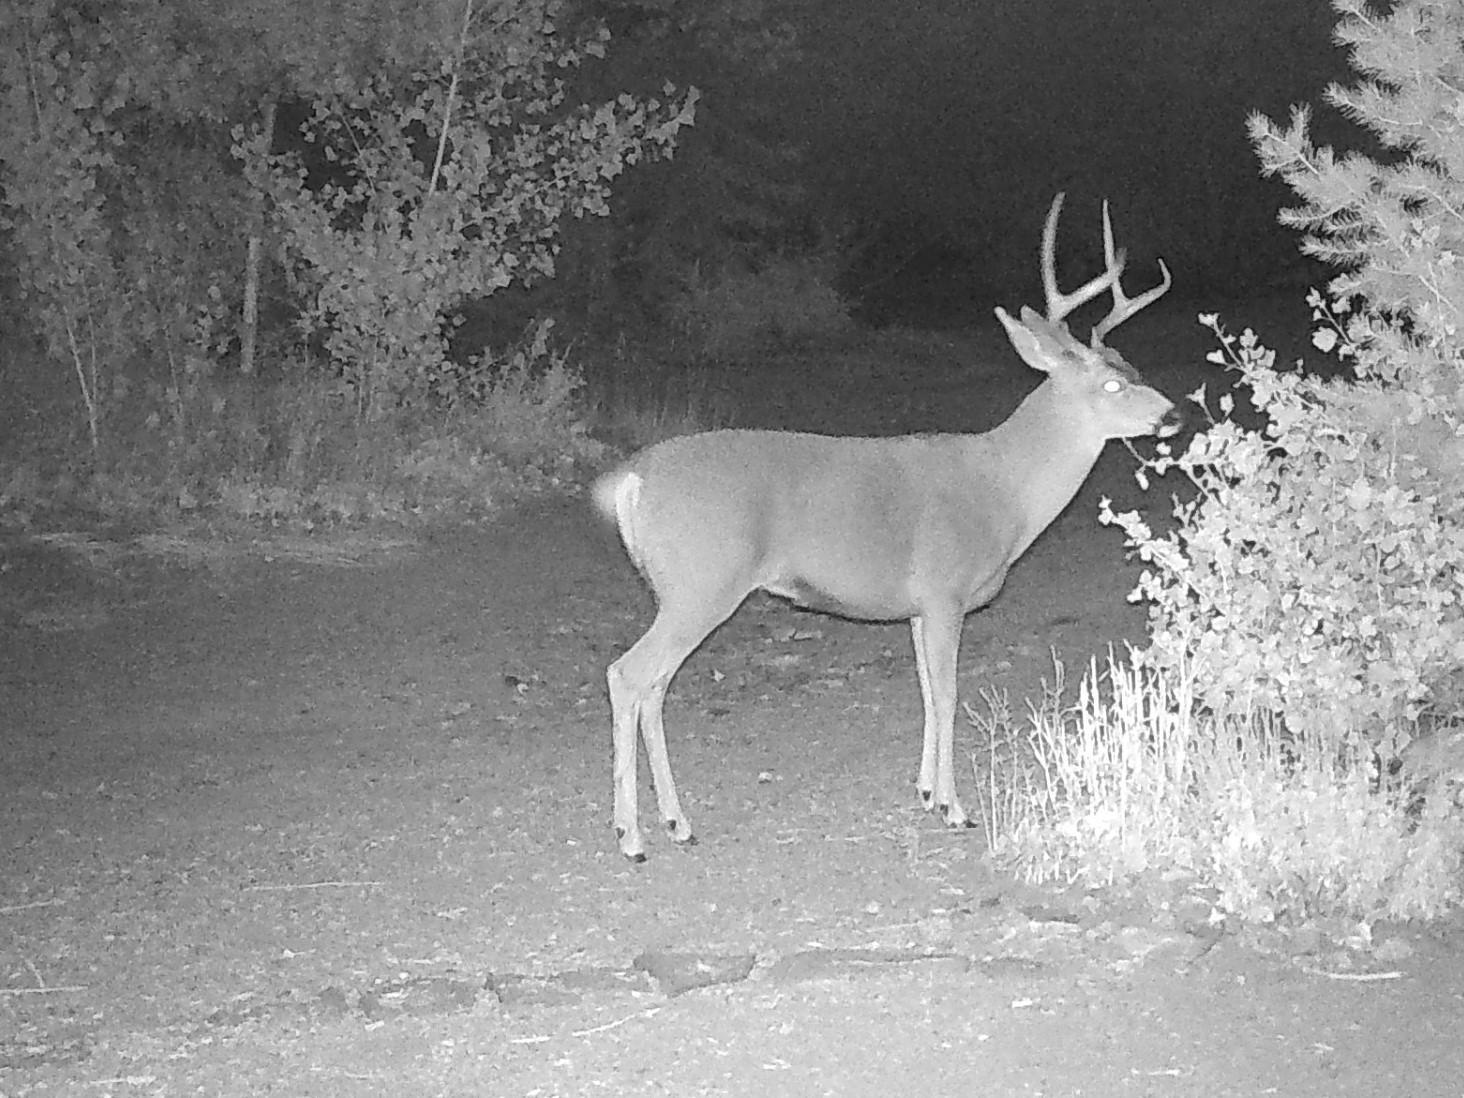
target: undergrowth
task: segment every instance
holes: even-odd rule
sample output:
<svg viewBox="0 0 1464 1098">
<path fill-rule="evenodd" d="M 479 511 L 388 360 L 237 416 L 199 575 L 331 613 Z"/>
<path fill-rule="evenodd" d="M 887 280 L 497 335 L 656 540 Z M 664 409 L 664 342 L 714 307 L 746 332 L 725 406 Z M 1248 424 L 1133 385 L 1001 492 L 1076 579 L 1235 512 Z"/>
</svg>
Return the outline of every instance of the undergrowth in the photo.
<svg viewBox="0 0 1464 1098">
<path fill-rule="evenodd" d="M 77 514 L 106 522 L 156 526 L 193 518 L 219 518 L 304 528 L 375 522 L 453 522 L 477 518 L 508 502 L 574 485 L 605 460 L 606 447 L 590 435 L 581 394 L 582 381 L 565 354 L 531 342 L 479 367 L 473 396 L 448 407 L 405 408 L 365 421 L 357 414 L 349 386 L 302 367 L 272 381 L 200 374 L 164 397 L 165 414 L 143 412 L 128 422 L 120 410 L 100 450 L 94 454 L 41 434 L 9 441 L 0 471 L 0 511 L 15 525 L 49 524 Z M 156 406 L 151 399 L 138 399 L 139 409 Z"/>
<path fill-rule="evenodd" d="M 1201 317 L 1222 342 L 1210 360 L 1227 367 L 1256 415 L 1236 418 L 1237 397 L 1223 391 L 1212 408 L 1203 389 L 1193 396 L 1210 420 L 1183 452 L 1143 459 L 1139 479 L 1176 470 L 1192 490 L 1174 501 L 1172 527 L 1157 534 L 1139 514 L 1100 507 L 1144 564 L 1133 598 L 1149 605 L 1149 643 L 1101 677 L 1091 668 L 1075 710 L 1038 706 L 1025 739 L 1037 770 L 1025 770 L 1006 721 L 983 717 L 1001 748 L 992 763 L 1017 784 L 991 799 L 988 817 L 999 859 L 1038 879 L 1058 874 L 1107 880 L 1150 869 L 1183 873 L 1217 890 L 1222 907 L 1254 919 L 1336 912 L 1359 918 L 1432 916 L 1459 902 L 1464 888 L 1464 689 L 1464 525 L 1459 504 L 1464 475 L 1463 282 L 1458 257 L 1464 249 L 1464 129 L 1458 77 L 1464 54 L 1464 7 L 1435 0 L 1401 0 L 1379 13 L 1362 0 L 1336 0 L 1338 35 L 1362 79 L 1327 89 L 1326 100 L 1372 131 L 1385 156 L 1343 155 L 1312 143 L 1310 111 L 1298 106 L 1285 127 L 1256 114 L 1248 124 L 1264 173 L 1283 177 L 1300 200 L 1279 219 L 1304 232 L 1302 251 L 1342 271 L 1311 298 L 1317 349 L 1350 367 L 1350 378 L 1281 370 L 1253 332 L 1230 336 L 1213 316 Z"/>
<path fill-rule="evenodd" d="M 1372 754 L 1338 751 L 1321 737 L 1294 737 L 1261 712 L 1212 713 L 1197 705 L 1190 678 L 1109 656 L 1104 666 L 1090 662 L 1073 704 L 1064 694 L 1062 674 L 1020 722 L 1003 698 L 988 693 L 984 710 L 966 707 L 989 744 L 986 765 L 976 767 L 993 862 L 1033 883 L 1056 880 L 1104 886 L 1163 876 L 1211 892 L 1217 909 L 1252 922 L 1296 921 L 1328 915 L 1360 920 L 1424 918 L 1438 915 L 1464 898 L 1464 820 L 1455 803 L 1464 768 L 1447 772 L 1381 772 Z"/>
</svg>

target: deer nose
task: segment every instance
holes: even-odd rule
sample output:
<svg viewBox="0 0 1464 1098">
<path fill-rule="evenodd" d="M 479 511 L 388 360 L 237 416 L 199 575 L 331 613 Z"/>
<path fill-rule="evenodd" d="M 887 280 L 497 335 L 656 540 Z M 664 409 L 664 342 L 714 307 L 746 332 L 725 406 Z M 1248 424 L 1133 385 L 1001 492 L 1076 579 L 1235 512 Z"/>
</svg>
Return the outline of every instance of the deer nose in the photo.
<svg viewBox="0 0 1464 1098">
<path fill-rule="evenodd" d="M 1190 417 L 1183 408 L 1177 405 L 1171 405 L 1159 420 L 1154 433 L 1158 438 L 1169 438 L 1179 433 L 1187 424 Z"/>
</svg>

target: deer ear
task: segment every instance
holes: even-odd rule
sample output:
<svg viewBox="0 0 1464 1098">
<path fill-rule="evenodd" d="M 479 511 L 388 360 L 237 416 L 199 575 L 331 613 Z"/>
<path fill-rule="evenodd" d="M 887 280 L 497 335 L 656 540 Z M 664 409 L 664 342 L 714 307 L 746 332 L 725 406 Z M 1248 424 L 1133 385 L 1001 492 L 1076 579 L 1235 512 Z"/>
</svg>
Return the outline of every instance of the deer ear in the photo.
<svg viewBox="0 0 1464 1098">
<path fill-rule="evenodd" d="M 1050 371 L 1051 349 L 1045 349 L 1052 341 L 1047 332 L 1045 319 L 1026 306 L 1022 309 L 1022 320 L 1015 319 L 1002 308 L 998 306 L 995 311 L 997 317 L 1002 323 L 1015 350 L 1029 366 L 1044 372 Z"/>
</svg>

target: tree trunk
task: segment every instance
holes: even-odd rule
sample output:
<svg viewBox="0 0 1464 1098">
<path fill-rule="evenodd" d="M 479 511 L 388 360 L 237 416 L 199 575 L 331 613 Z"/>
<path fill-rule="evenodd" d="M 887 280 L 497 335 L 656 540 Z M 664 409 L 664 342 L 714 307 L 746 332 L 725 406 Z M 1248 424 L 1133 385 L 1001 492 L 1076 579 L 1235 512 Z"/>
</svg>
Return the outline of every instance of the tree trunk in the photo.
<svg viewBox="0 0 1464 1098">
<path fill-rule="evenodd" d="M 245 376 L 253 376 L 256 371 L 255 362 L 258 322 L 258 305 L 264 212 L 262 195 L 255 194 L 248 241 L 240 333 L 240 372 Z M 271 98 L 263 106 L 263 128 L 268 140 L 265 148 L 271 148 L 276 115 L 276 102 Z"/>
</svg>

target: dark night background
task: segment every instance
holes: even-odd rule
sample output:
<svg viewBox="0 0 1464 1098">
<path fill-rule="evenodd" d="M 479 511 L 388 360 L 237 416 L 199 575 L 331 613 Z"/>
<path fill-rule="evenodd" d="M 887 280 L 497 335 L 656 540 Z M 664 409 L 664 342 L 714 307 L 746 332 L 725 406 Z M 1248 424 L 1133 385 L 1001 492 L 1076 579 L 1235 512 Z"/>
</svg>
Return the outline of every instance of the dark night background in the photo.
<svg viewBox="0 0 1464 1098">
<path fill-rule="evenodd" d="M 942 328 L 992 325 L 992 307 L 1039 303 L 1037 251 L 1043 216 L 1056 191 L 1068 192 L 1058 250 L 1059 277 L 1069 286 L 1095 273 L 1101 260 L 1099 203 L 1108 198 L 1133 287 L 1148 285 L 1162 256 L 1176 280 L 1165 308 L 1224 309 L 1229 303 L 1284 299 L 1302 305 L 1303 287 L 1325 282 L 1326 272 L 1299 259 L 1296 236 L 1275 221 L 1293 195 L 1280 180 L 1262 178 L 1246 132 L 1246 117 L 1257 111 L 1283 122 L 1295 103 L 1313 107 L 1316 142 L 1375 153 L 1367 135 L 1324 104 L 1327 83 L 1357 79 L 1332 37 L 1337 16 L 1328 0 L 1007 0 L 573 0 L 568 17 L 604 21 L 614 33 L 605 57 L 566 74 L 569 104 L 604 102 L 622 93 L 657 97 L 665 84 L 701 89 L 695 127 L 682 132 L 673 162 L 637 163 L 614 181 L 610 218 L 565 219 L 555 279 L 466 302 L 453 353 L 512 345 L 536 316 L 554 315 L 593 380 L 596 351 L 614 350 L 622 334 L 670 344 L 666 358 L 685 363 L 674 311 L 687 279 L 775 256 L 814 257 L 822 284 L 835 286 L 855 317 L 873 324 Z M 317 68 L 350 56 L 388 57 L 389 22 L 366 21 L 337 30 Z M 271 87 L 281 98 L 274 148 L 300 153 L 316 172 L 325 164 L 299 138 L 310 97 Z M 265 302 L 264 325 L 285 331 L 299 306 L 276 280 L 275 300 Z M 8 300 L 18 302 L 14 271 L 0 271 Z M 236 173 L 238 164 L 220 147 L 220 171 Z M 230 109 L 253 103 L 240 92 Z"/>
<path fill-rule="evenodd" d="M 1032 0 L 1018 4 L 963 0 L 821 0 L 791 10 L 801 52 L 797 60 L 763 76 L 685 73 L 705 89 L 697 127 L 678 156 L 692 156 L 715 127 L 743 128 L 803 145 L 797 175 L 815 202 L 859 247 L 842 285 L 874 320 L 956 325 L 974 313 L 984 321 L 996 300 L 1031 300 L 1037 277 L 1036 248 L 1043 213 L 1056 190 L 1070 193 L 1060 246 L 1065 273 L 1093 263 L 1100 200 L 1108 197 L 1132 273 L 1152 269 L 1153 257 L 1163 255 L 1176 275 L 1173 300 L 1219 301 L 1253 297 L 1279 284 L 1317 282 L 1316 274 L 1296 271 L 1296 238 L 1276 225 L 1276 210 L 1291 198 L 1284 183 L 1262 179 L 1244 127 L 1247 115 L 1258 109 L 1280 122 L 1296 102 L 1314 106 L 1316 138 L 1348 148 L 1366 148 L 1364 135 L 1321 101 L 1328 81 L 1353 79 L 1343 52 L 1331 43 L 1335 14 L 1325 0 L 1248 0 L 1219 4 L 1185 0 Z"/>
</svg>

